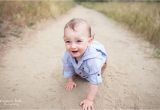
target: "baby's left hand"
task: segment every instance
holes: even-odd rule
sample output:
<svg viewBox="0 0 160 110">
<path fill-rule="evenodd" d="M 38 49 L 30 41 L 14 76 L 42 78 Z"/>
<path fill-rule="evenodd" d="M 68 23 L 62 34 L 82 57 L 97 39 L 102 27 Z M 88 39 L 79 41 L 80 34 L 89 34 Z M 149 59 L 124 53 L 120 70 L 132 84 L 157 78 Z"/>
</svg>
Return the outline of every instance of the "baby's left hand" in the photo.
<svg viewBox="0 0 160 110">
<path fill-rule="evenodd" d="M 82 110 L 94 110 L 93 103 L 93 101 L 87 99 L 83 99 L 85 100 L 81 101 L 80 105 L 82 106 Z"/>
</svg>

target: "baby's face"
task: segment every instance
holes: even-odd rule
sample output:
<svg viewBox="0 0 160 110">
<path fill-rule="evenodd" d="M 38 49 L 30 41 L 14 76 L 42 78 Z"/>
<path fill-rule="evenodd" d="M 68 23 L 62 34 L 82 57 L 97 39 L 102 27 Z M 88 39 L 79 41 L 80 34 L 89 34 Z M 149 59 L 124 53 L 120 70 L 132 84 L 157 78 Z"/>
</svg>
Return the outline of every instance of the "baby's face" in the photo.
<svg viewBox="0 0 160 110">
<path fill-rule="evenodd" d="M 90 44 L 92 40 L 92 39 L 93 38 L 89 37 L 87 29 L 86 29 L 82 27 L 78 27 L 76 30 L 78 31 L 73 31 L 72 29 L 68 28 L 67 27 L 64 31 L 64 40 L 66 48 L 66 49 L 71 55 L 79 60 L 82 56 L 84 53 L 86 49 Z"/>
</svg>

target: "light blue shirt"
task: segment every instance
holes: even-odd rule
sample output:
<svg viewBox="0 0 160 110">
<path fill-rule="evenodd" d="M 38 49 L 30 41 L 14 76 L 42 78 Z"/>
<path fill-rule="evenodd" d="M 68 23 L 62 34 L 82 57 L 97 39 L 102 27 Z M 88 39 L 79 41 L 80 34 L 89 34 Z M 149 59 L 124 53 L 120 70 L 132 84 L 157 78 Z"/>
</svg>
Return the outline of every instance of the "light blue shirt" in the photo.
<svg viewBox="0 0 160 110">
<path fill-rule="evenodd" d="M 90 82 L 92 84 L 97 84 L 102 83 L 101 70 L 102 67 L 105 62 L 106 62 L 107 54 L 103 45 L 96 41 L 92 41 L 94 42 L 85 50 L 85 52 L 80 60 L 79 60 L 77 64 L 76 61 L 74 57 L 72 57 L 70 53 L 66 51 L 63 58 L 63 74 L 65 78 L 68 78 L 74 75 L 75 74 L 77 74 L 83 78 L 84 78 Z"/>
</svg>

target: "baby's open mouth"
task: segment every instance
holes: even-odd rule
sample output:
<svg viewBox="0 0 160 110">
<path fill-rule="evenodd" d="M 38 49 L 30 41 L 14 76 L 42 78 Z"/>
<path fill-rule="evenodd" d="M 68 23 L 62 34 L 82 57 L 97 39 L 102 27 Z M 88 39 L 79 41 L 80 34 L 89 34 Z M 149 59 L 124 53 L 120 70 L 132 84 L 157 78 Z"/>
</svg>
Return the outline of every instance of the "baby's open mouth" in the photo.
<svg viewBox="0 0 160 110">
<path fill-rule="evenodd" d="M 72 53 L 77 53 L 79 51 L 72 51 Z"/>
</svg>

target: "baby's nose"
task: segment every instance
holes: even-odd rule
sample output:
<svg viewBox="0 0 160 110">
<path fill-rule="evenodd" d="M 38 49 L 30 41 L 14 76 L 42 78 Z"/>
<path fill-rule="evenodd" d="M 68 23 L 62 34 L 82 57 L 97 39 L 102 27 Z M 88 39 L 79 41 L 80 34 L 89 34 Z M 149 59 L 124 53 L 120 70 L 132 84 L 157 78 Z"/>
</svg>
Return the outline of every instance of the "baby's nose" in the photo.
<svg viewBox="0 0 160 110">
<path fill-rule="evenodd" d="M 72 43 L 71 46 L 71 48 L 76 48 L 76 44 L 74 43 Z"/>
</svg>

